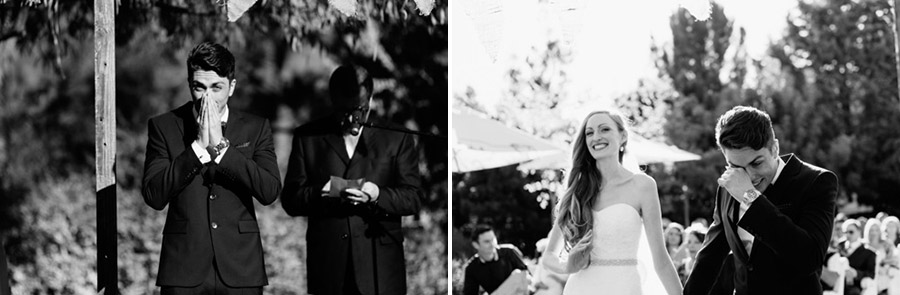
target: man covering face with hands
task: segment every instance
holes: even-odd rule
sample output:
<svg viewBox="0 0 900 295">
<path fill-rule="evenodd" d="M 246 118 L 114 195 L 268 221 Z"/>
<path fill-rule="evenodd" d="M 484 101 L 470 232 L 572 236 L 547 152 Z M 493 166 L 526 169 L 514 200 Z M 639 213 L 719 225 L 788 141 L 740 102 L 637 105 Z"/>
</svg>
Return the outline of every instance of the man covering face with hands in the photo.
<svg viewBox="0 0 900 295">
<path fill-rule="evenodd" d="M 838 185 L 837 177 L 830 171 L 805 163 L 793 154 L 779 156 L 779 147 L 769 115 L 753 107 L 737 106 L 720 117 L 716 126 L 716 140 L 728 164 L 717 181 L 719 185 L 715 205 L 713 221 L 684 289 L 685 294 L 822 294 L 819 277 L 831 235 Z"/>
<path fill-rule="evenodd" d="M 272 204 L 279 194 L 281 187 L 269 122 L 263 118 L 229 109 L 227 104 L 236 86 L 234 75 L 234 58 L 226 48 L 217 44 L 205 42 L 192 49 L 187 61 L 191 101 L 174 110 L 151 119 L 148 124 L 148 140 L 142 192 L 145 202 L 154 209 L 162 210 L 168 205 L 157 279 L 162 294 L 262 294 L 262 286 L 267 284 L 262 247 L 253 199 L 264 205 Z"/>
</svg>

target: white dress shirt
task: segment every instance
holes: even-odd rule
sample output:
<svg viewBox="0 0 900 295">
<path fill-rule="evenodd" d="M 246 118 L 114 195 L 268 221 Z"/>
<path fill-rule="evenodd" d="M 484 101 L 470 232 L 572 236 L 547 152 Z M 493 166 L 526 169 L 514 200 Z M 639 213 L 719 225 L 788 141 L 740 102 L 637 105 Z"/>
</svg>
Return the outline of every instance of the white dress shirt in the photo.
<svg viewBox="0 0 900 295">
<path fill-rule="evenodd" d="M 343 138 L 348 156 L 348 159 L 352 159 L 353 156 L 360 137 L 363 131 L 364 127 L 360 127 L 359 133 L 355 136 L 349 133 L 343 135 Z"/>
</svg>

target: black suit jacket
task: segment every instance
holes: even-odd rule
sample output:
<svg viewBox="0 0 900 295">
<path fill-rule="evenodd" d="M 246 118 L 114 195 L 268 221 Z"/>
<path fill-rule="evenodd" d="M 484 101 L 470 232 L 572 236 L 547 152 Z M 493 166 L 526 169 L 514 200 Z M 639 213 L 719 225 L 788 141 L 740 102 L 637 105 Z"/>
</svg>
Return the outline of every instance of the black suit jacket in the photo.
<svg viewBox="0 0 900 295">
<path fill-rule="evenodd" d="M 11 294 L 11 289 L 10 289 L 8 272 L 7 259 L 4 248 L 2 242 L 2 238 L 0 238 L 0 295 L 7 295 Z"/>
<path fill-rule="evenodd" d="M 281 186 L 270 126 L 267 120 L 231 109 L 224 135 L 231 143 L 218 165 L 213 160 L 205 165 L 201 163 L 191 147 L 199 128 L 191 109 L 193 104 L 189 102 L 182 107 L 149 120 L 147 145 L 142 194 L 145 202 L 154 209 L 161 210 L 169 205 L 163 237 L 157 285 L 186 287 L 199 285 L 213 266 L 215 260 L 223 282 L 233 287 L 263 286 L 267 284 L 261 241 L 253 203 L 255 197 L 263 206 L 273 203 L 279 194 Z"/>
<path fill-rule="evenodd" d="M 351 160 L 348 156 L 338 125 L 332 116 L 300 126 L 295 130 L 283 194 L 281 200 L 284 209 L 290 216 L 308 216 L 307 240 L 308 290 L 309 294 L 341 294 L 346 272 L 352 271 L 362 294 L 406 294 L 406 277 L 401 216 L 417 214 L 424 194 L 420 188 L 417 153 L 412 136 L 397 132 L 365 127 Z M 351 205 L 338 198 L 321 196 L 321 190 L 332 176 L 353 179 L 364 178 L 381 189 L 377 204 Z M 347 270 L 348 259 L 352 259 L 353 270 Z"/>
<path fill-rule="evenodd" d="M 857 271 L 857 275 L 852 284 L 845 284 L 845 294 L 859 294 L 861 290 L 861 280 L 866 277 L 874 279 L 876 268 L 876 254 L 864 244 L 858 247 L 855 251 L 847 256 L 849 266 Z M 845 249 L 849 248 L 849 243 L 845 240 L 841 246 Z"/>
<path fill-rule="evenodd" d="M 739 205 L 722 187 L 718 189 L 713 220 L 703 245 L 697 256 L 693 270 L 685 285 L 684 294 L 696 295 L 717 294 L 777 294 L 822 294 L 822 288 L 819 279 L 831 234 L 838 188 L 837 178 L 832 172 L 803 162 L 791 153 L 782 157 L 786 164 L 776 182 L 768 187 L 758 199 L 748 209 L 737 224 Z M 748 254 L 737 233 L 738 225 L 754 236 L 752 252 Z"/>
</svg>

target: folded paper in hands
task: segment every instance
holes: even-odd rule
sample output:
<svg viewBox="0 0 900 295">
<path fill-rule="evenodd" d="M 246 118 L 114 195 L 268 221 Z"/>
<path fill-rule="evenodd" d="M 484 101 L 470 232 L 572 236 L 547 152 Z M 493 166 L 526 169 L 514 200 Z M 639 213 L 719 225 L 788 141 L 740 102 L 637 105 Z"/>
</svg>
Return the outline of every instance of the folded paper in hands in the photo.
<svg viewBox="0 0 900 295">
<path fill-rule="evenodd" d="M 330 190 L 328 194 L 329 197 L 342 197 L 342 193 L 347 189 L 353 188 L 354 189 L 360 189 L 365 182 L 365 178 L 355 179 L 350 180 L 335 176 L 331 176 L 330 180 L 331 184 Z"/>
</svg>

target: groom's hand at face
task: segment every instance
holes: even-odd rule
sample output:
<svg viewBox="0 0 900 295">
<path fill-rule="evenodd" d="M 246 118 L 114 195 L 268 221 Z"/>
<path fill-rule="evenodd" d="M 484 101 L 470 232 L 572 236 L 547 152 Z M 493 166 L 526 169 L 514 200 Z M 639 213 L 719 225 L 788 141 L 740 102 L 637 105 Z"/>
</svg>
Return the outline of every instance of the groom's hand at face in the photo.
<svg viewBox="0 0 900 295">
<path fill-rule="evenodd" d="M 726 171 L 721 176 L 718 180 L 718 184 L 727 190 L 731 196 L 740 202 L 742 199 L 745 192 L 754 188 L 749 174 L 742 168 L 738 168 L 726 167 Z"/>
</svg>

